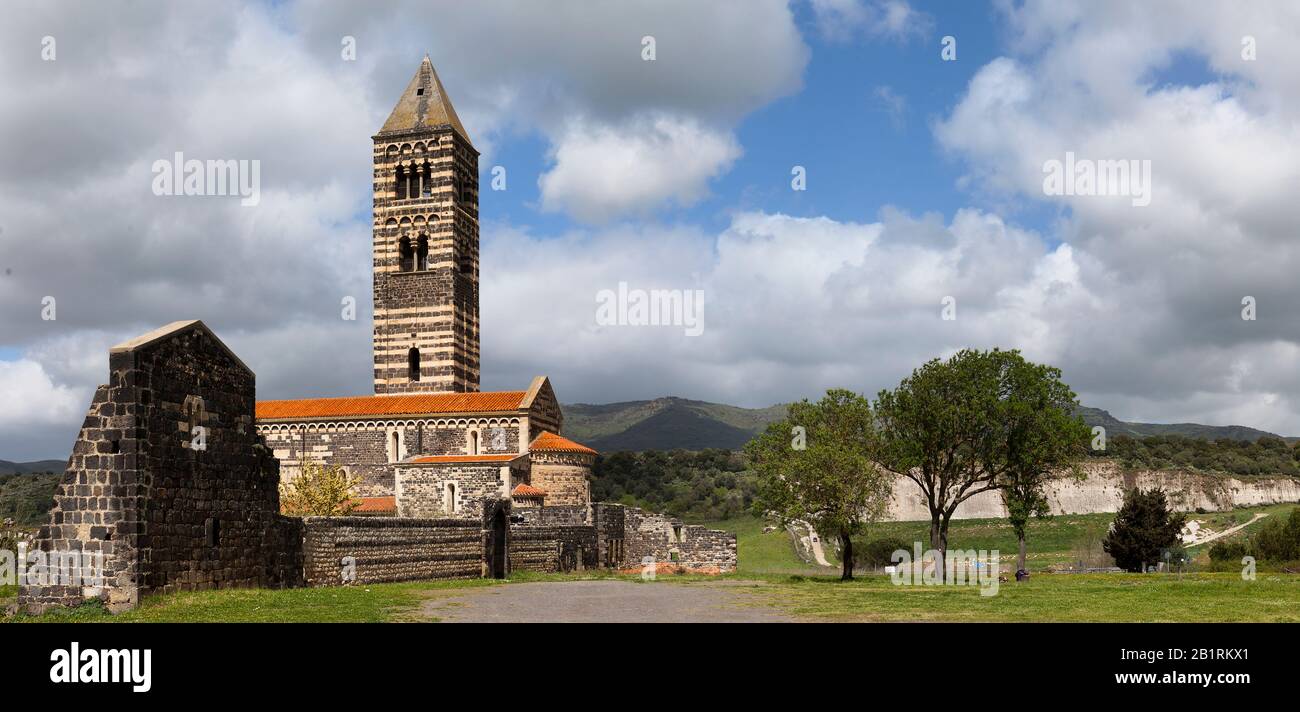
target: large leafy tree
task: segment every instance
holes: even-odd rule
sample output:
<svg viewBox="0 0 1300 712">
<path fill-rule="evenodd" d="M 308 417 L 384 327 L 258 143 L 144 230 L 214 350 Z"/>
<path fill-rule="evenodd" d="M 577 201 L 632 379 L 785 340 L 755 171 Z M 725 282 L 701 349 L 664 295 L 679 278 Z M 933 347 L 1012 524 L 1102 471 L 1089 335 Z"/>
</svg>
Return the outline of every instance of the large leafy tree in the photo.
<svg viewBox="0 0 1300 712">
<path fill-rule="evenodd" d="M 1078 405 L 1074 392 L 1060 380 L 1060 369 L 1027 361 L 1010 351 L 1003 361 L 999 401 L 1000 419 L 1005 439 L 1004 469 L 997 483 L 1008 511 L 1008 519 L 1018 539 L 1018 570 L 1026 569 L 1026 528 L 1031 517 L 1047 517 L 1050 512 L 1043 485 L 1057 472 L 1068 467 L 1078 476 L 1077 461 L 1086 455 L 1090 429 L 1076 413 Z"/>
<path fill-rule="evenodd" d="M 1072 458 L 1087 436 L 1081 422 L 1071 418 L 1075 396 L 1060 380 L 1060 370 L 1026 361 L 1017 351 L 981 350 L 962 350 L 943 362 L 937 358 L 917 369 L 893 391 L 881 391 L 875 407 L 880 426 L 882 464 L 913 481 L 923 494 L 931 516 L 930 545 L 940 555 L 937 563 L 944 574 L 949 524 L 959 504 L 983 492 L 1010 488 L 1018 517 L 1028 511 L 1023 520 L 1046 508 L 1040 482 L 1051 469 Z"/>
<path fill-rule="evenodd" d="M 1135 487 L 1127 491 L 1122 505 L 1103 544 L 1103 548 L 1115 561 L 1117 566 L 1131 572 L 1141 572 L 1160 561 L 1163 551 L 1178 544 L 1181 530 L 1185 522 L 1185 515 L 1171 513 L 1164 490 L 1156 488 L 1143 492 Z"/>
<path fill-rule="evenodd" d="M 769 425 L 766 431 L 746 445 L 745 451 L 759 478 L 755 509 L 777 517 L 785 524 L 798 520 L 806 521 L 824 535 L 835 535 L 842 545 L 842 580 L 852 580 L 854 561 L 852 538 L 885 513 L 892 490 L 892 476 L 877 465 L 875 423 L 868 399 L 845 389 L 832 389 L 816 404 L 805 400 L 791 405 L 785 420 Z"/>
</svg>

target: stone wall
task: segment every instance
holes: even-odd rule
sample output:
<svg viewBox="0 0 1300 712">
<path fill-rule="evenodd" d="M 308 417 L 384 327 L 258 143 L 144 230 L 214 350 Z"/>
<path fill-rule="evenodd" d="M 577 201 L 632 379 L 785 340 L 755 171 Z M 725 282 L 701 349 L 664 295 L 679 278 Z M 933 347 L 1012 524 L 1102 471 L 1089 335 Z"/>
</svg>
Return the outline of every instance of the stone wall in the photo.
<svg viewBox="0 0 1300 712">
<path fill-rule="evenodd" d="M 620 540 L 615 535 L 621 531 L 622 556 L 617 568 L 639 570 L 645 560 L 652 558 L 658 566 L 675 567 L 694 573 L 727 573 L 736 571 L 737 559 L 736 536 L 732 533 L 687 524 L 667 515 L 649 513 L 637 508 L 613 504 L 601 503 L 594 505 L 599 554 L 602 560 L 608 560 L 610 549 L 620 548 Z"/>
<path fill-rule="evenodd" d="M 516 571 L 564 572 L 597 568 L 600 564 L 594 527 L 588 526 L 512 526 L 510 532 L 510 569 Z"/>
<path fill-rule="evenodd" d="M 1181 511 L 1193 511 L 1199 508 L 1209 511 L 1221 511 L 1239 507 L 1300 501 L 1300 478 L 1278 477 L 1238 478 L 1177 470 L 1125 470 L 1113 459 L 1086 460 L 1081 469 L 1086 479 L 1079 480 L 1066 476 L 1051 481 L 1045 489 L 1052 512 L 1058 514 L 1110 513 L 1119 511 L 1125 489 L 1135 486 L 1145 490 L 1160 487 L 1166 491 L 1173 507 Z M 930 516 L 920 488 L 910 480 L 899 476 L 896 481 L 887 519 L 898 521 L 929 520 Z M 960 505 L 953 514 L 956 519 L 985 518 L 1004 518 L 1008 515 L 998 492 L 986 492 L 975 496 Z"/>
<path fill-rule="evenodd" d="M 354 566 L 352 582 L 361 583 L 431 579 L 478 578 L 484 573 L 484 544 L 482 526 L 479 520 L 453 519 L 413 519 L 389 517 L 310 517 L 303 520 L 303 553 L 304 581 L 311 586 L 344 585 L 344 567 L 350 563 Z"/>
<path fill-rule="evenodd" d="M 395 492 L 395 470 L 400 460 L 421 455 L 469 455 L 471 433 L 477 433 L 479 454 L 503 454 L 520 452 L 518 419 L 438 419 L 431 422 L 375 419 L 349 422 L 289 423 L 262 423 L 257 426 L 281 464 L 281 476 L 289 482 L 298 475 L 303 457 L 329 465 L 340 465 L 362 480 L 359 495 L 364 496 L 390 496 Z M 397 444 L 395 457 L 393 441 L 395 435 Z"/>
<path fill-rule="evenodd" d="M 511 469 L 507 463 L 496 462 L 474 463 L 407 464 L 398 468 L 396 495 L 399 517 L 432 517 L 477 518 L 482 517 L 481 503 L 486 499 L 505 496 L 512 476 L 501 471 Z M 448 483 L 454 484 L 454 506 L 449 509 L 447 499 Z"/>
<path fill-rule="evenodd" d="M 105 557 L 103 586 L 23 586 L 19 601 L 30 610 L 78 603 L 87 596 L 103 598 L 114 611 L 134 606 L 145 593 L 236 587 L 276 587 L 297 585 L 302 565 L 295 521 L 279 515 L 278 463 L 254 431 L 254 374 L 199 322 L 177 322 L 113 348 L 109 356 L 109 382 L 97 389 L 57 493 L 48 524 L 40 529 L 34 548 L 42 552 L 100 552 Z"/>
</svg>

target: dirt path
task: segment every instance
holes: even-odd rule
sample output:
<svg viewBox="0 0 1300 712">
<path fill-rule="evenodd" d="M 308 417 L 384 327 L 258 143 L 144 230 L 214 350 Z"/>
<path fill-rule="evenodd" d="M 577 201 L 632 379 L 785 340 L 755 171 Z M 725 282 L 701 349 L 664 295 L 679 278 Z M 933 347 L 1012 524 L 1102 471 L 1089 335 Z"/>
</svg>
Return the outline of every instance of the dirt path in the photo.
<svg viewBox="0 0 1300 712">
<path fill-rule="evenodd" d="M 1184 544 L 1184 546 L 1199 546 L 1211 542 L 1239 531 L 1265 517 L 1269 515 L 1266 513 L 1256 513 L 1250 521 L 1223 531 L 1215 533 L 1189 543 Z"/>
<path fill-rule="evenodd" d="M 754 605 L 755 599 L 736 589 L 763 586 L 760 582 L 724 581 L 705 583 L 636 582 L 613 580 L 521 583 L 470 589 L 440 591 L 420 608 L 422 619 L 450 622 L 778 622 L 793 620 L 776 610 Z"/>
<path fill-rule="evenodd" d="M 802 540 L 803 544 L 809 548 L 814 558 L 815 564 L 825 567 L 832 567 L 833 565 L 826 559 L 820 539 L 812 525 L 801 520 L 796 520 L 789 529 L 792 535 Z M 804 527 L 807 531 L 806 535 L 799 531 L 799 527 Z"/>
</svg>

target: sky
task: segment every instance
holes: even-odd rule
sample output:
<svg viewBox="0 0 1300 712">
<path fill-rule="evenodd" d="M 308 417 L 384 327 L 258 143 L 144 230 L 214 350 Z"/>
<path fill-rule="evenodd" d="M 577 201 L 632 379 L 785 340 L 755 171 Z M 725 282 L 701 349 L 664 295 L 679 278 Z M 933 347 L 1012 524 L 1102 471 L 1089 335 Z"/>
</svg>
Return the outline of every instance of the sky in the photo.
<svg viewBox="0 0 1300 712">
<path fill-rule="evenodd" d="M 1028 358 L 1057 366 L 1083 402 L 1126 420 L 1244 425 L 1300 436 L 1300 243 L 1300 3 L 1285 2 L 793 0 L 476 2 L 75 3 L 11 2 L 0 37 L 0 399 L 0 459 L 65 458 L 114 344 L 178 319 L 202 319 L 255 371 L 261 399 L 335 396 L 371 393 L 371 140 L 427 52 L 480 155 L 482 388 L 518 390 L 545 373 L 563 402 L 600 403 L 671 396 L 763 407 L 845 387 L 874 396 L 926 361 L 965 348 L 1020 348 Z M 179 152 L 192 159 L 258 161 L 260 197 L 156 195 L 153 166 Z M 701 293 L 703 327 L 612 325 L 597 316 L 601 292 L 619 287 Z M 1087 163 L 1122 161 L 1147 181 L 1049 191 L 1049 167 L 1070 155 Z M 357 319 L 341 318 L 345 298 L 357 300 Z"/>
</svg>

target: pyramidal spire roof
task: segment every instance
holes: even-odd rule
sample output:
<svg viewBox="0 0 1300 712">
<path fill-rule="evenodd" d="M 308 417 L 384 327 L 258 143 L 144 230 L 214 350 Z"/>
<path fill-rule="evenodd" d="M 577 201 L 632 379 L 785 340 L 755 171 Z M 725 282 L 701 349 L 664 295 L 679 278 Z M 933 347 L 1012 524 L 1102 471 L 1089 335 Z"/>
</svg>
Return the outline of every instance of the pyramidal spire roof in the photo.
<svg viewBox="0 0 1300 712">
<path fill-rule="evenodd" d="M 427 128 L 451 127 L 469 142 L 469 137 L 458 117 L 427 54 L 383 126 L 379 133 Z"/>
</svg>

